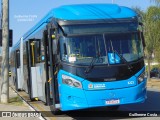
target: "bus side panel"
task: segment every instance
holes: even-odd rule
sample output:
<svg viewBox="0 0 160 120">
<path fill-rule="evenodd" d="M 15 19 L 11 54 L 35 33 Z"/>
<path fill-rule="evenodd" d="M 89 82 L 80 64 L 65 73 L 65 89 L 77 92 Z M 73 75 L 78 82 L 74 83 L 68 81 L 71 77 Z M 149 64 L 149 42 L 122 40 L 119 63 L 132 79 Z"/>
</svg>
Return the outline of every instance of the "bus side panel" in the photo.
<svg viewBox="0 0 160 120">
<path fill-rule="evenodd" d="M 31 77 L 32 83 L 31 88 L 32 92 L 31 97 L 34 98 L 38 97 L 38 93 L 37 82 L 37 77 L 36 73 L 37 75 L 36 68 L 37 67 L 31 67 L 31 73 L 32 73 Z"/>
<path fill-rule="evenodd" d="M 18 84 L 17 88 L 20 89 L 22 89 L 22 85 L 21 76 L 21 69 L 19 68 L 17 68 L 17 86 Z"/>
</svg>

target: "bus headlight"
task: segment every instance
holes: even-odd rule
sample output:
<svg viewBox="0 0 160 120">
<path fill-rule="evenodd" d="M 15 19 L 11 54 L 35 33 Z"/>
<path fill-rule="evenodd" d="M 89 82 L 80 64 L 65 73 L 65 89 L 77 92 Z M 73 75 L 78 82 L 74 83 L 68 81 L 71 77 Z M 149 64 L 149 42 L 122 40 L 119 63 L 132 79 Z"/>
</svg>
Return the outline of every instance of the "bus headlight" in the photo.
<svg viewBox="0 0 160 120">
<path fill-rule="evenodd" d="M 140 84 L 145 78 L 145 73 L 143 72 L 138 78 L 138 84 Z"/>
<path fill-rule="evenodd" d="M 80 82 L 73 78 L 69 76 L 63 74 L 62 77 L 62 83 L 64 84 L 68 84 L 66 85 L 72 86 L 78 88 L 82 88 L 82 86 L 81 82 Z"/>
</svg>

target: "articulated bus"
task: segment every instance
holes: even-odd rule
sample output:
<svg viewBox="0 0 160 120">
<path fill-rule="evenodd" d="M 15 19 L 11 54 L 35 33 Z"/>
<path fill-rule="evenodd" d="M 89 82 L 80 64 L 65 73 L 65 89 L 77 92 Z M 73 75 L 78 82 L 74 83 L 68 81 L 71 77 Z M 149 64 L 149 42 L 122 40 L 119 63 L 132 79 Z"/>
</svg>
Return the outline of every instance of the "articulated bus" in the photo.
<svg viewBox="0 0 160 120">
<path fill-rule="evenodd" d="M 28 93 L 31 100 L 40 100 L 50 106 L 51 110 L 55 113 L 58 111 L 65 111 L 99 107 L 109 107 L 113 109 L 118 109 L 119 106 L 124 104 L 141 103 L 145 101 L 146 97 L 146 79 L 144 74 L 145 70 L 143 50 L 145 46 L 145 42 L 141 28 L 143 27 L 138 18 L 136 12 L 129 8 L 112 4 L 79 4 L 75 5 L 65 5 L 52 10 L 37 24 L 21 37 L 19 41 L 14 46 L 11 51 L 10 58 L 11 68 L 12 74 L 11 79 L 15 86 L 16 90 L 23 90 Z"/>
</svg>

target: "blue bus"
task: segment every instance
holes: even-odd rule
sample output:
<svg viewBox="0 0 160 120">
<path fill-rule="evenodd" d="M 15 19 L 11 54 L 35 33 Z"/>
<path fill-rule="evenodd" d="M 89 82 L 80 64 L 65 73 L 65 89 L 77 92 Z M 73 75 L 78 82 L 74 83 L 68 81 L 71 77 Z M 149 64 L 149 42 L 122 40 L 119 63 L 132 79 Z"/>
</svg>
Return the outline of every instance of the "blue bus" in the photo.
<svg viewBox="0 0 160 120">
<path fill-rule="evenodd" d="M 146 79 L 144 73 L 145 71 L 144 56 L 143 50 L 145 46 L 145 43 L 142 31 L 142 23 L 139 22 L 137 13 L 129 8 L 123 6 L 119 6 L 115 4 L 78 4 L 76 5 L 67 5 L 56 8 L 52 10 L 37 24 L 21 37 L 19 41 L 14 46 L 11 51 L 10 58 L 12 76 L 11 78 L 15 86 L 16 90 L 23 90 L 27 92 L 31 100 L 40 100 L 50 106 L 51 110 L 55 113 L 58 111 L 65 111 L 90 108 L 99 107 L 108 107 L 116 110 L 119 106 L 124 104 L 141 103 L 145 101 L 146 97 Z"/>
</svg>

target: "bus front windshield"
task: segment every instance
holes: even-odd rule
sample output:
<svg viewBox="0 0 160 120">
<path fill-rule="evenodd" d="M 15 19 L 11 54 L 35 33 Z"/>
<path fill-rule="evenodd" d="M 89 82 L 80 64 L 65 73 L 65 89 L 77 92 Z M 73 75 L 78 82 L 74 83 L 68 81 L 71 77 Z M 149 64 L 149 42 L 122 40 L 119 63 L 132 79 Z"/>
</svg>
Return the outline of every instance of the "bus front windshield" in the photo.
<svg viewBox="0 0 160 120">
<path fill-rule="evenodd" d="M 113 33 L 115 34 L 111 34 L 91 35 L 76 36 L 68 37 L 60 37 L 61 59 L 66 62 L 77 64 L 90 65 L 91 61 L 92 63 L 93 58 L 97 58 L 94 64 L 95 65 L 108 64 L 119 64 L 123 63 L 123 62 L 119 56 L 121 56 L 128 62 L 134 61 L 139 59 L 139 58 L 143 57 L 143 54 L 142 43 L 139 36 L 138 37 L 138 33 Z"/>
</svg>

